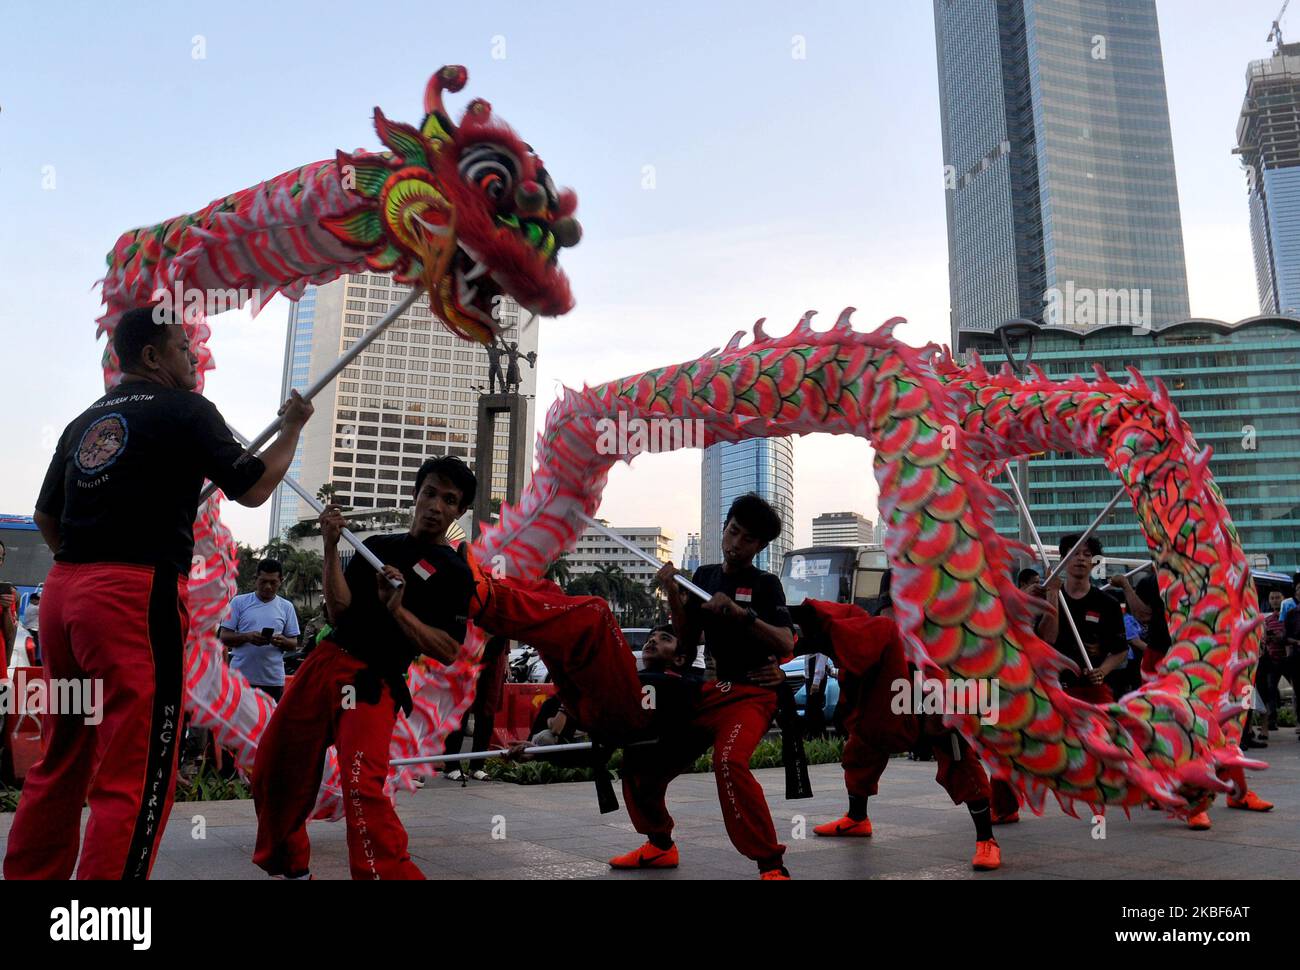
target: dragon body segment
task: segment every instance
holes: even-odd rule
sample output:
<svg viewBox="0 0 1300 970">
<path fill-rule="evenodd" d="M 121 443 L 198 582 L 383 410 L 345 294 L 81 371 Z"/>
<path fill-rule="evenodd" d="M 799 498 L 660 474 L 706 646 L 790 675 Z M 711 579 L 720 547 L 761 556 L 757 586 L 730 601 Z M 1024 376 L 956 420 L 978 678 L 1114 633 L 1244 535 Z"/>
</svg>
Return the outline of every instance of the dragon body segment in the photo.
<svg viewBox="0 0 1300 970">
<path fill-rule="evenodd" d="M 485 561 L 503 555 L 513 576 L 534 577 L 575 542 L 583 526 L 574 513 L 595 514 L 611 465 L 632 458 L 597 447 L 604 426 L 619 419 L 687 418 L 704 422 L 703 443 L 816 432 L 860 435 L 873 443 L 881 509 L 888 522 L 895 611 L 912 662 L 929 674 L 967 680 L 997 678 L 1001 699 L 996 719 L 949 713 L 945 719 L 970 739 L 995 773 L 1024 790 L 1037 811 L 1049 789 L 1072 811 L 1072 803 L 1134 805 L 1149 797 L 1183 814 L 1227 786 L 1216 777 L 1217 768 L 1258 765 L 1241 757 L 1238 691 L 1250 681 L 1258 651 L 1257 601 L 1243 554 L 1207 463 L 1162 386 L 1150 387 L 1137 376 L 1124 387 L 1103 376 L 1093 382 L 990 376 L 978 361 L 962 367 L 937 347 L 914 349 L 892 338 L 896 318 L 871 334 L 852 330 L 847 310 L 830 331 L 813 331 L 808 314 L 788 336 L 771 339 L 758 324 L 753 342 L 741 347 L 741 332 L 719 353 L 577 391 L 569 390 L 551 409 L 537 449 L 538 467 L 521 501 L 484 533 L 476 550 Z M 1113 704 L 1096 707 L 1063 692 L 1058 675 L 1072 663 L 1032 633 L 1038 607 L 1012 584 L 1013 548 L 993 530 L 993 512 L 1003 499 L 988 479 L 1009 457 L 1050 448 L 1102 457 L 1119 475 L 1135 506 L 1156 563 L 1174 642 L 1155 682 Z"/>
<path fill-rule="evenodd" d="M 770 338 L 760 322 L 746 346 L 741 331 L 720 352 L 565 394 L 551 408 L 537 448 L 537 468 L 521 499 L 481 534 L 474 552 L 515 578 L 534 579 L 577 540 L 584 526 L 576 513 L 595 514 L 612 464 L 632 457 L 600 446 L 607 422 L 630 418 L 700 421 L 704 443 L 817 432 L 856 435 L 873 443 L 882 514 L 887 518 L 896 616 L 912 663 L 937 677 L 998 680 L 1001 703 L 992 721 L 950 712 L 946 719 L 974 744 L 995 775 L 1019 785 L 1037 811 L 1050 790 L 1066 806 L 1135 805 L 1147 796 L 1185 814 L 1225 787 L 1218 770 L 1242 764 L 1239 696 L 1253 675 L 1259 643 L 1256 596 L 1239 542 L 1202 452 L 1161 385 L 1142 381 L 1017 379 L 1008 371 L 991 376 L 978 361 L 963 366 L 937 347 L 912 348 L 892 338 L 893 320 L 871 334 L 853 330 L 846 310 L 831 330 L 813 331 L 809 313 L 788 336 Z M 100 331 L 110 333 L 122 312 L 179 288 L 265 300 L 278 291 L 296 300 L 309 285 L 369 269 L 427 289 L 433 314 L 463 338 L 487 342 L 497 335 L 492 305 L 504 293 L 538 313 L 566 313 L 573 301 L 555 255 L 580 237 L 574 193 L 556 189 L 539 158 L 478 99 L 455 126 L 442 104 L 442 93 L 463 88 L 465 69 L 446 66 L 430 79 L 420 126 L 394 124 L 376 109 L 376 129 L 388 152 L 343 152 L 216 201 L 198 212 L 123 234 L 110 254 Z M 1010 583 L 1013 545 L 993 532 L 993 515 L 1002 495 L 988 481 L 1012 457 L 1049 448 L 1102 457 L 1124 484 L 1152 549 L 1174 641 L 1154 682 L 1108 706 L 1091 706 L 1064 693 L 1058 677 L 1071 662 L 1032 634 L 1037 606 Z M 199 509 L 186 674 L 190 712 L 249 768 L 272 703 L 223 663 L 214 631 L 235 588 L 235 548 L 214 496 Z M 402 758 L 437 753 L 470 704 L 483 637 L 474 630 L 456 664 L 412 667 L 413 716 L 399 719 L 391 754 Z M 202 373 L 213 366 L 202 308 L 184 316 Z M 330 768 L 318 813 L 336 818 L 342 813 L 336 768 Z M 103 360 L 107 387 L 121 379 L 110 347 Z M 392 780 L 410 784 L 405 768 Z"/>
</svg>

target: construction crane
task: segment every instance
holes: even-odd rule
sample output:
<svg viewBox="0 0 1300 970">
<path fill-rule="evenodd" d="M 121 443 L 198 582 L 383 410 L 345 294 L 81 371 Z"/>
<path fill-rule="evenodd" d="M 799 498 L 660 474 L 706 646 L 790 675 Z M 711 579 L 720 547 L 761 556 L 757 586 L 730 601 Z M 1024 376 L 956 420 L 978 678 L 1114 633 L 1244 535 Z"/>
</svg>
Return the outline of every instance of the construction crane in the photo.
<svg viewBox="0 0 1300 970">
<path fill-rule="evenodd" d="M 1275 38 L 1279 49 L 1283 43 L 1280 22 L 1289 4 L 1290 0 L 1285 0 L 1281 9 L 1272 24 L 1272 28 L 1270 33 L 1266 40 L 1271 43 Z"/>
</svg>

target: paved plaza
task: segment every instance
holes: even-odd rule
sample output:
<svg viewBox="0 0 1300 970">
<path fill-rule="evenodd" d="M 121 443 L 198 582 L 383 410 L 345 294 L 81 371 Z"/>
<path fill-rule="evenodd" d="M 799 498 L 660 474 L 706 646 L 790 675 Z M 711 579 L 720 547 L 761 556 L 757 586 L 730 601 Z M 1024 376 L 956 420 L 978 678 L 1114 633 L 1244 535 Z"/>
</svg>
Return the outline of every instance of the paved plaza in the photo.
<svg viewBox="0 0 1300 970">
<path fill-rule="evenodd" d="M 1266 815 L 1228 809 L 1220 798 L 1212 812 L 1213 830 L 1195 833 L 1160 812 L 1140 810 L 1129 819 L 1119 810 L 1107 815 L 1105 839 L 1095 839 L 1090 818 L 1070 819 L 1051 801 L 1041 818 L 1024 811 L 1020 823 L 996 829 L 1005 862 L 1002 871 L 976 874 L 970 867 L 975 831 L 964 808 L 953 806 L 933 779 L 935 764 L 893 759 L 869 808 L 876 834 L 871 839 L 826 839 L 813 836 L 811 826 L 842 815 L 846 801 L 838 765 L 813 766 L 811 773 L 816 798 L 786 802 L 782 769 L 755 772 L 766 792 L 793 877 L 839 879 L 1293 878 L 1300 870 L 1300 744 L 1293 729 L 1283 729 L 1259 756 L 1271 764 L 1267 772 L 1249 774 L 1253 788 L 1277 807 Z M 757 870 L 731 847 L 724 831 L 712 774 L 679 777 L 668 791 L 682 860 L 679 870 L 612 873 L 605 860 L 640 843 L 625 811 L 599 816 L 593 784 L 522 786 L 498 782 L 470 782 L 467 787 L 438 778 L 418 792 L 399 794 L 397 808 L 410 835 L 412 856 L 430 879 L 753 879 Z M 153 874 L 156 879 L 265 879 L 250 860 L 256 831 L 252 801 L 177 803 Z M 344 827 L 339 823 L 312 822 L 313 870 L 318 879 L 348 878 Z M 6 839 L 13 814 L 0 815 L 0 840 Z"/>
</svg>

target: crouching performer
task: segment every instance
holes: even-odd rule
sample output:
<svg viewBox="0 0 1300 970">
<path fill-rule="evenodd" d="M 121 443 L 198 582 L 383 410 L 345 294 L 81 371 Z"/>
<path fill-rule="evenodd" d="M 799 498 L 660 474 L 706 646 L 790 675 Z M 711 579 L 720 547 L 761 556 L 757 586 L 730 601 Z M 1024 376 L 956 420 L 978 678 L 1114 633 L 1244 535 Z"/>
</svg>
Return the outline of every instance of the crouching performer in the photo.
<svg viewBox="0 0 1300 970">
<path fill-rule="evenodd" d="M 889 617 L 873 617 L 854 605 L 807 600 L 789 610 L 801 629 L 800 650 L 830 655 L 840 669 L 840 704 L 850 706 L 844 720 L 847 737 L 842 757 L 850 808 L 843 818 L 814 827 L 818 836 L 871 837 L 872 829 L 867 810 L 868 798 L 878 793 L 878 783 L 892 754 L 930 748 L 937 764 L 936 780 L 947 791 L 954 804 L 966 804 L 978 834 L 972 866 L 979 871 L 1000 868 L 1001 850 L 991 831 L 989 779 L 973 749 L 960 733 L 943 726 L 941 714 L 895 713 L 891 708 L 896 680 L 911 684 L 914 670 L 906 658 L 897 624 Z"/>
</svg>

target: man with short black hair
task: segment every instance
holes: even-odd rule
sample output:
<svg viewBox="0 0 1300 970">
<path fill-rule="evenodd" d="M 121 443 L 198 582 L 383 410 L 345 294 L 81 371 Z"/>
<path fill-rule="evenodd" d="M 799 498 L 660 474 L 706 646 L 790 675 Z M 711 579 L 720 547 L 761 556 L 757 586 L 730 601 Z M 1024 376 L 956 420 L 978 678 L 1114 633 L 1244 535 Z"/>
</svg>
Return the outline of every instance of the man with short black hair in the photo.
<svg viewBox="0 0 1300 970">
<path fill-rule="evenodd" d="M 1066 560 L 1063 572 L 1065 579 L 1062 589 L 1073 625 L 1066 616 L 1059 618 L 1055 648 L 1080 666 L 1081 676 L 1068 671 L 1061 673 L 1061 687 L 1079 699 L 1098 704 L 1111 703 L 1115 698 L 1114 689 L 1124 690 L 1120 672 L 1127 660 L 1128 648 L 1121 608 L 1115 600 L 1092 585 L 1091 574 L 1094 559 L 1102 554 L 1101 542 L 1094 536 L 1089 536 L 1081 548 Z M 1064 535 L 1059 544 L 1060 555 L 1064 558 L 1079 541 L 1080 535 Z M 1085 669 L 1073 629 L 1078 631 L 1092 668 Z"/>
<path fill-rule="evenodd" d="M 47 675 L 54 679 L 97 679 L 103 683 L 103 720 L 95 726 L 73 715 L 46 715 L 43 757 L 28 774 L 10 833 L 4 867 L 6 878 L 68 879 L 77 863 L 82 806 L 89 802 L 90 816 L 77 870 L 79 878 L 144 879 L 150 872 L 172 803 L 182 713 L 184 646 L 188 631 L 187 586 L 194 546 L 193 525 L 205 480 L 211 481 L 242 506 L 261 506 L 284 477 L 312 407 L 295 392 L 282 408 L 283 426 L 278 438 L 259 456 L 246 456 L 213 404 L 197 392 L 197 362 L 184 327 L 173 323 L 162 307 L 144 306 L 125 312 L 113 330 L 113 346 L 123 375 L 121 381 L 67 426 L 59 441 L 36 504 L 34 518 L 56 561 L 44 586 L 41 647 Z"/>
<path fill-rule="evenodd" d="M 279 701 L 283 695 L 285 681 L 284 652 L 297 649 L 300 630 L 296 611 L 290 601 L 277 595 L 283 579 L 282 565 L 275 559 L 264 559 L 257 566 L 254 591 L 234 596 L 219 630 L 219 638 L 231 651 L 230 668 L 244 674 L 251 685 Z"/>
<path fill-rule="evenodd" d="M 1290 613 L 1300 602 L 1300 571 L 1293 575 L 1293 595 L 1283 601 L 1280 611 L 1280 619 L 1285 623 Z"/>
<path fill-rule="evenodd" d="M 398 709 L 409 715 L 413 708 L 405 677 L 412 662 L 422 654 L 446 665 L 458 658 L 476 581 L 465 543 L 458 552 L 447 540 L 446 531 L 474 502 L 477 482 L 465 462 L 449 456 L 425 461 L 416 476 L 411 526 L 406 534 L 371 536 L 364 543 L 386 566 L 380 574 L 358 554 L 343 571 L 337 546 L 345 523 L 338 505 L 329 505 L 320 516 L 324 546 L 324 598 L 334 627 L 295 674 L 258 745 L 252 780 L 258 825 L 254 862 L 272 875 L 293 879 L 309 878 L 310 844 L 305 826 L 317 800 L 327 750 L 335 745 L 342 779 L 350 869 L 353 879 L 424 879 L 409 855 L 407 836 L 384 789 L 389 770 L 389 750 Z"/>
<path fill-rule="evenodd" d="M 1023 591 L 1041 581 L 1041 574 L 1035 569 L 1031 567 L 1027 567 L 1020 570 L 1017 576 L 1017 588 Z"/>
<path fill-rule="evenodd" d="M 695 654 L 695 648 L 686 649 L 681 643 L 672 624 L 662 624 L 654 627 L 641 650 L 642 672 L 663 673 L 673 671 L 685 675 L 691 672 Z"/>
<path fill-rule="evenodd" d="M 691 761 L 712 744 L 714 769 L 727 832 L 738 851 L 757 862 L 762 880 L 790 878 L 782 862 L 785 847 L 779 843 L 763 791 L 749 769 L 749 760 L 777 712 L 777 691 L 785 676 L 775 664 L 793 655 L 793 625 L 778 576 L 755 568 L 753 558 L 781 533 L 781 517 L 759 496 L 752 493 L 736 498 L 728 512 L 722 538 L 723 563 L 699 567 L 692 580 L 712 596 L 707 603 L 684 599 L 671 562 L 662 567 L 656 579 L 665 590 L 682 651 L 693 652 L 702 637 L 717 666 L 717 681 L 705 684 L 694 702 L 690 726 L 681 743 L 627 748 L 622 779 L 626 804 L 636 830 L 649 839 L 641 848 L 609 860 L 613 868 L 675 868 L 679 854 L 671 836 L 673 820 L 664 803 L 667 786 Z"/>
</svg>

